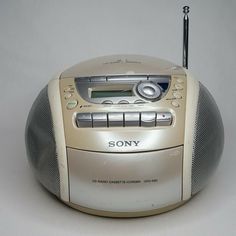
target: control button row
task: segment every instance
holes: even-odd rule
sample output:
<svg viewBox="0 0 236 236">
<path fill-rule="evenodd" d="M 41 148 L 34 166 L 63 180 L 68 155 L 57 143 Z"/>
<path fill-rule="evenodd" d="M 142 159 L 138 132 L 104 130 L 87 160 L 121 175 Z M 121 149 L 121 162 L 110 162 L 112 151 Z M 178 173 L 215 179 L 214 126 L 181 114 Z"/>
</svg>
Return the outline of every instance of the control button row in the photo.
<svg viewBox="0 0 236 236">
<path fill-rule="evenodd" d="M 137 112 L 124 112 L 126 113 L 118 112 L 113 112 L 109 113 L 77 113 L 76 118 L 76 123 L 78 127 L 95 127 L 93 128 L 100 127 L 137 127 L 141 126 L 143 127 L 166 126 L 170 126 L 172 122 L 172 114 L 169 112 L 141 112 L 143 113 Z"/>
<path fill-rule="evenodd" d="M 177 99 L 172 101 L 171 100 L 171 105 L 176 108 L 180 107 L 180 105 L 178 101 L 178 100 L 183 98 L 182 95 L 183 85 L 182 85 L 184 81 L 182 78 L 179 78 L 175 81 L 178 83 L 174 84 L 173 94 L 172 92 L 172 94 L 174 99 Z"/>
<path fill-rule="evenodd" d="M 131 105 L 132 103 L 137 104 L 141 104 L 146 102 L 140 99 L 137 100 L 136 99 L 133 103 L 132 101 Z M 130 102 L 126 100 L 122 100 L 117 103 L 114 104 L 130 104 L 130 103 Z M 101 103 L 104 104 L 113 104 L 113 101 L 109 100 L 105 100 Z"/>
</svg>

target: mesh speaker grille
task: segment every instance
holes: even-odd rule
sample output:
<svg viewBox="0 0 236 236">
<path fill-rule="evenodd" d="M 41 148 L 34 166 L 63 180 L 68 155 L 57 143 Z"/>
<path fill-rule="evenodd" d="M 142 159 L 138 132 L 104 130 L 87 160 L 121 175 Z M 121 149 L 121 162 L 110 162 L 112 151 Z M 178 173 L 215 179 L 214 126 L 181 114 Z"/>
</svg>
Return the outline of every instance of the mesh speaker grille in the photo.
<svg viewBox="0 0 236 236">
<path fill-rule="evenodd" d="M 52 120 L 50 106 L 48 96 L 47 85 L 40 93 L 33 104 L 29 114 L 26 126 L 25 138 L 26 142 L 26 148 L 29 162 L 33 168 L 37 178 L 41 182 L 43 186 L 51 192 L 59 197 L 60 196 L 59 173 L 57 159 L 55 140 L 54 137 Z"/>
<path fill-rule="evenodd" d="M 195 194 L 203 188 L 212 174 L 216 168 L 218 164 L 223 150 L 224 142 L 224 132 L 223 125 L 220 113 L 216 104 L 213 98 L 207 89 L 199 82 L 200 89 L 199 90 L 199 97 L 197 110 L 197 114 L 195 126 L 195 134 L 193 151 L 192 174 L 192 194 Z"/>
</svg>

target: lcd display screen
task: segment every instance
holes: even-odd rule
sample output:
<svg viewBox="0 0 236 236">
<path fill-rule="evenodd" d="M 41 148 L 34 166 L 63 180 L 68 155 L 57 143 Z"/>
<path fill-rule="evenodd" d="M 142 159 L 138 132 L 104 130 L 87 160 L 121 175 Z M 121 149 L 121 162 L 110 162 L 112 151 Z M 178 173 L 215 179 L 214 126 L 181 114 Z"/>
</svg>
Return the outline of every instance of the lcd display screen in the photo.
<svg viewBox="0 0 236 236">
<path fill-rule="evenodd" d="M 91 98 L 97 98 L 114 97 L 128 97 L 133 96 L 132 90 L 107 90 L 105 91 L 92 91 L 91 94 Z"/>
</svg>

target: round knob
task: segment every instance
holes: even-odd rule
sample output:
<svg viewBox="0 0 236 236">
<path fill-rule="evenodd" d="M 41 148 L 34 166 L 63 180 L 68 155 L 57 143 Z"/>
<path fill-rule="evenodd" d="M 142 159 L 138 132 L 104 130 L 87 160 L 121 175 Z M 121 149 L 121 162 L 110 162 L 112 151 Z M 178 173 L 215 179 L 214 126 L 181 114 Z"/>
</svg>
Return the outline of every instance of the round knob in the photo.
<svg viewBox="0 0 236 236">
<path fill-rule="evenodd" d="M 161 97 L 162 93 L 162 90 L 160 86 L 151 82 L 142 82 L 138 84 L 136 88 L 137 93 L 142 97 L 148 100 L 157 100 Z"/>
</svg>

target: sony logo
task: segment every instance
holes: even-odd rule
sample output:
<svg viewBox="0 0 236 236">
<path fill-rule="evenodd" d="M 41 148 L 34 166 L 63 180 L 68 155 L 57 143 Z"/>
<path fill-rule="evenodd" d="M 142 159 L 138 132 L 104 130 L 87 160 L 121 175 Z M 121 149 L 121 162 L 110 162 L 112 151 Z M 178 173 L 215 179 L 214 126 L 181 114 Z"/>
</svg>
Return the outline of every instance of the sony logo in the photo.
<svg viewBox="0 0 236 236">
<path fill-rule="evenodd" d="M 109 147 L 135 147 L 139 145 L 140 141 L 123 141 L 119 140 L 121 141 L 109 141 L 108 143 Z"/>
</svg>

